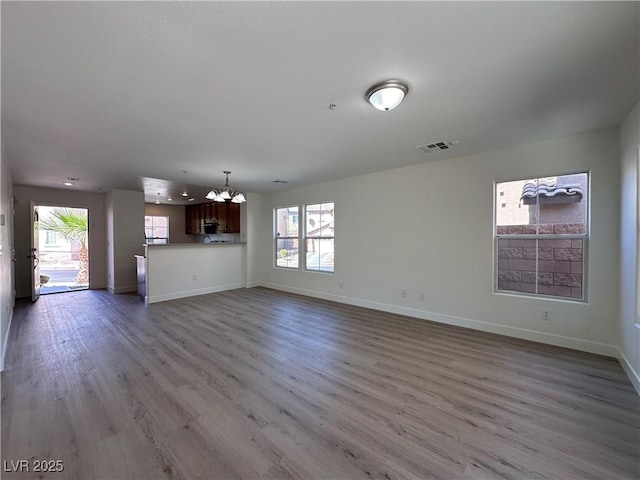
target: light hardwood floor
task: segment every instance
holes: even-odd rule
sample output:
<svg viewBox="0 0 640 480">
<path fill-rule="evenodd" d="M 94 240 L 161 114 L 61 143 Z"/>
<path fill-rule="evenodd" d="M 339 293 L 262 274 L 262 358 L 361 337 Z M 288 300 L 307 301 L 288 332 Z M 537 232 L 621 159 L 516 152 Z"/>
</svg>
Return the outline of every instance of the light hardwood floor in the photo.
<svg viewBox="0 0 640 480">
<path fill-rule="evenodd" d="M 255 287 L 145 306 L 136 295 L 113 295 L 101 290 L 43 296 L 36 304 L 17 306 L 12 325 L 6 370 L 2 377 L 2 469 L 19 460 L 63 460 L 64 472 L 44 474 L 44 478 L 153 478 L 358 479 L 439 478 L 443 479 L 546 478 L 640 478 L 640 401 L 616 360 L 568 350 Z M 40 472 L 3 473 L 2 478 L 43 478 Z"/>
</svg>

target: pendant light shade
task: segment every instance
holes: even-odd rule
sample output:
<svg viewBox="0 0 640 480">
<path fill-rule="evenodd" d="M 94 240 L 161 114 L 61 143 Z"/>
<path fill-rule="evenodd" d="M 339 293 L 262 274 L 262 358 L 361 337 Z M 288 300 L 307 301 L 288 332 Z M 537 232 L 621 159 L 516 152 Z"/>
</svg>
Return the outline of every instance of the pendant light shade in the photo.
<svg viewBox="0 0 640 480">
<path fill-rule="evenodd" d="M 216 202 L 224 202 L 229 200 L 233 203 L 245 203 L 246 199 L 243 193 L 234 191 L 229 185 L 228 175 L 232 172 L 228 171 L 224 171 L 226 178 L 225 185 L 221 188 L 217 190 L 213 190 L 209 191 L 205 198 L 212 200 Z"/>
<path fill-rule="evenodd" d="M 397 80 L 388 80 L 374 85 L 367 90 L 365 97 L 374 108 L 381 111 L 388 111 L 393 109 L 400 104 L 408 92 L 408 86 L 404 82 Z"/>
</svg>

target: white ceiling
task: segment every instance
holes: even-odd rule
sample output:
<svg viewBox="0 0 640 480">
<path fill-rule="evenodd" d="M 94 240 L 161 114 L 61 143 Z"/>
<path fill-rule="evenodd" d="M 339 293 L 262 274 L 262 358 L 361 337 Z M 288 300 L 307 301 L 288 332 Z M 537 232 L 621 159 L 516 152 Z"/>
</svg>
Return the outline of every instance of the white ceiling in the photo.
<svg viewBox="0 0 640 480">
<path fill-rule="evenodd" d="M 148 200 L 180 191 L 185 185 L 218 186 L 224 182 L 223 170 L 231 170 L 230 183 L 235 189 L 264 192 L 500 148 L 619 124 L 639 99 L 639 2 L 139 2 L 1 2 L 2 87 L 2 138 L 16 184 L 63 188 L 64 177 L 79 177 L 78 190 L 147 189 Z M 391 77 L 406 80 L 411 88 L 405 101 L 393 112 L 378 112 L 365 102 L 364 93 L 371 84 Z M 460 141 L 447 151 L 425 155 L 414 148 L 433 141 Z M 289 181 L 286 185 L 272 183 L 276 178 Z"/>
</svg>

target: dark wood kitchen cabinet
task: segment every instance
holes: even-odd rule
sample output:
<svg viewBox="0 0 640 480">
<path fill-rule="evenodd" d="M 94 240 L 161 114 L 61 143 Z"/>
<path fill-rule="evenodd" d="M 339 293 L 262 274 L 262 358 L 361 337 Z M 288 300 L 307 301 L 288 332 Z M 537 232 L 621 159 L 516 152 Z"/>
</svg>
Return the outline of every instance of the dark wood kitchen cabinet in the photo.
<svg viewBox="0 0 640 480">
<path fill-rule="evenodd" d="M 216 217 L 218 221 L 218 232 L 223 233 L 227 233 L 228 231 L 227 225 L 228 217 L 228 202 L 220 202 L 216 204 Z"/>
<path fill-rule="evenodd" d="M 228 203 L 227 227 L 229 233 L 240 233 L 240 204 L 236 203 L 232 203 Z"/>
<path fill-rule="evenodd" d="M 200 205 L 187 205 L 185 208 L 185 234 L 200 234 L 202 231 L 202 225 L 201 218 Z"/>
<path fill-rule="evenodd" d="M 203 234 L 203 223 L 206 221 L 218 220 L 218 233 L 240 233 L 240 204 L 236 204 L 229 202 L 222 203 L 215 202 L 206 204 L 192 205 L 185 206 L 185 230 L 186 234 Z"/>
<path fill-rule="evenodd" d="M 216 203 L 216 210 L 218 222 L 218 231 L 222 233 L 240 233 L 240 204 L 225 202 L 225 203 Z"/>
</svg>

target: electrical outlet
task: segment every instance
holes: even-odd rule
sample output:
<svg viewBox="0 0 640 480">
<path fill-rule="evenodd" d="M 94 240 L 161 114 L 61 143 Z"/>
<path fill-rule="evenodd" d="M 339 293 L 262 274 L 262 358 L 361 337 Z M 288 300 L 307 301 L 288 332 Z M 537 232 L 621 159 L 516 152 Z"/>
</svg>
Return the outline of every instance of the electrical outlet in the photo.
<svg viewBox="0 0 640 480">
<path fill-rule="evenodd" d="M 421 292 L 420 291 L 419 296 L 420 301 L 426 301 L 426 294 L 425 292 Z"/>
<path fill-rule="evenodd" d="M 407 290 L 403 290 L 405 289 L 401 290 L 401 298 L 407 298 Z"/>
<path fill-rule="evenodd" d="M 344 288 L 344 283 L 343 281 L 339 281 L 339 288 L 342 289 Z"/>
<path fill-rule="evenodd" d="M 541 312 L 541 316 L 542 320 L 549 321 L 551 321 L 551 311 L 548 309 L 542 309 Z"/>
<path fill-rule="evenodd" d="M 197 275 L 193 275 L 193 281 L 197 281 Z"/>
</svg>

